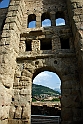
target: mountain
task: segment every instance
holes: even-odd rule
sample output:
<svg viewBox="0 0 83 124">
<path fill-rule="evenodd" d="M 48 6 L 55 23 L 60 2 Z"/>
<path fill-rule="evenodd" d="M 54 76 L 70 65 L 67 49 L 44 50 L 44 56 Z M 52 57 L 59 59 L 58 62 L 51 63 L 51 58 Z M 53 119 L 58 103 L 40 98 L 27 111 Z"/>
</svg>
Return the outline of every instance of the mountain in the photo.
<svg viewBox="0 0 83 124">
<path fill-rule="evenodd" d="M 42 94 L 47 94 L 53 96 L 58 95 L 56 94 L 61 94 L 59 92 L 49 88 L 50 87 L 46 87 L 41 85 L 33 84 L 32 87 L 33 87 L 32 90 L 32 96 L 40 96 Z"/>
<path fill-rule="evenodd" d="M 58 91 L 61 95 L 61 90 L 59 88 L 55 88 L 54 91 Z"/>
</svg>

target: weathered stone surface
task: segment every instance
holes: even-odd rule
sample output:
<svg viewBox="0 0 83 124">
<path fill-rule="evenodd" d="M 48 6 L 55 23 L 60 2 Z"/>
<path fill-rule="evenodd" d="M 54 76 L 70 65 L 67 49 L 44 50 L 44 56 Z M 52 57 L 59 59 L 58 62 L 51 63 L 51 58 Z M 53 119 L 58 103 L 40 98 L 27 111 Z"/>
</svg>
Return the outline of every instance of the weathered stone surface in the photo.
<svg viewBox="0 0 83 124">
<path fill-rule="evenodd" d="M 10 118 L 12 118 L 13 119 L 15 115 L 15 107 L 12 105 L 10 108 L 9 114 Z"/>
<path fill-rule="evenodd" d="M 29 119 L 28 111 L 31 111 L 28 109 L 28 105 L 27 107 L 23 107 L 23 110 L 22 119 Z"/>
<path fill-rule="evenodd" d="M 28 95 L 28 90 L 27 89 L 23 89 L 20 91 L 20 95 Z"/>
<path fill-rule="evenodd" d="M 22 72 L 22 76 L 24 76 L 32 78 L 32 74 L 28 71 L 27 70 L 23 70 Z"/>
<path fill-rule="evenodd" d="M 64 121 L 71 121 L 72 123 L 73 117 L 73 113 L 71 113 L 71 108 L 65 108 L 67 109 L 62 109 L 62 117 Z"/>
<path fill-rule="evenodd" d="M 22 109 L 22 107 L 18 106 L 19 107 L 16 107 L 15 115 L 15 119 L 18 118 L 16 119 L 21 119 Z"/>
<path fill-rule="evenodd" d="M 30 124 L 31 108 L 31 100 L 32 84 L 33 80 L 37 75 L 43 71 L 50 71 L 58 74 L 61 80 L 61 84 L 62 96 L 61 100 L 62 106 L 61 116 L 62 120 L 62 124 L 77 124 L 81 122 L 83 117 L 83 112 L 81 108 L 83 108 L 83 0 L 66 0 L 68 1 L 62 0 L 45 0 L 41 1 L 35 0 L 11 0 L 9 7 L 7 8 L 0 9 L 0 124 Z M 42 27 L 42 22 L 45 19 L 50 19 L 52 25 L 47 27 Z M 55 20 L 59 18 L 65 19 L 65 25 L 61 25 L 57 26 Z M 36 21 L 36 28 L 28 28 L 31 21 Z"/>
</svg>

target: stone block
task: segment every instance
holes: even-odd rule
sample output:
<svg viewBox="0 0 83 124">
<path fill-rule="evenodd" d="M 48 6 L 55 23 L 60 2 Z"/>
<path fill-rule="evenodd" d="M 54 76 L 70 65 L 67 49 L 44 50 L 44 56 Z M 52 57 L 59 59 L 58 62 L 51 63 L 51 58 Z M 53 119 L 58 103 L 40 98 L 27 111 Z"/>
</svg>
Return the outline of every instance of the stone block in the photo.
<svg viewBox="0 0 83 124">
<path fill-rule="evenodd" d="M 21 119 L 22 111 L 22 107 L 20 106 L 18 106 L 15 111 L 15 119 Z"/>
<path fill-rule="evenodd" d="M 0 119 L 4 120 L 7 119 L 8 119 L 9 115 L 9 106 L 1 106 L 0 109 Z"/>
<path fill-rule="evenodd" d="M 68 0 L 65 3 L 64 0 L 52 0 L 44 1 L 46 0 L 41 1 L 33 0 L 11 0 L 10 5 L 7 9 L 0 9 L 0 65 L 0 120 L 0 124 L 30 124 L 31 108 L 31 95 L 32 81 L 35 76 L 40 72 L 44 70 L 47 70 L 55 72 L 60 76 L 61 80 L 62 96 L 61 100 L 62 104 L 62 111 L 61 109 L 62 117 L 62 124 L 77 124 L 81 122 L 80 118 L 82 118 L 81 110 L 83 99 L 80 97 L 83 93 L 82 83 L 79 82 L 79 74 L 80 76 L 80 81 L 83 82 L 82 79 L 82 60 L 83 56 L 81 51 L 83 46 L 80 42 L 83 36 L 82 28 L 83 29 L 82 23 L 83 21 L 83 0 Z M 28 15 L 32 13 L 36 15 L 36 21 L 37 27 L 32 29 L 27 28 L 27 23 Z M 52 40 L 52 50 L 40 50 L 41 44 L 41 39 L 47 39 L 47 38 Z M 69 50 L 61 49 L 61 45 L 60 38 L 69 38 L 69 46 L 70 44 L 70 38 L 72 43 L 72 44 Z M 57 17 L 61 17 L 65 19 L 66 25 L 64 26 L 55 26 L 55 21 Z M 25 41 L 28 39 L 32 41 L 32 51 L 25 52 L 25 48 L 26 46 Z M 41 23 L 45 19 L 49 18 L 51 20 L 52 26 L 48 27 L 41 27 Z M 35 20 L 32 16 L 29 21 Z M 72 56 L 71 47 L 73 50 L 74 55 Z M 4 24 L 1 22 L 6 18 Z M 64 14 L 60 14 L 61 10 Z M 23 40 L 24 44 L 20 44 Z M 15 89 L 13 94 L 12 89 Z M 59 12 L 56 16 L 57 10 Z M 7 123 L 8 118 L 9 118 L 9 122 Z M 78 70 L 79 66 L 81 68 Z M 44 12 L 44 17 L 43 15 Z M 77 36 L 78 33 L 78 38 Z M 43 46 L 46 47 L 48 46 Z"/>
<path fill-rule="evenodd" d="M 71 89 L 72 87 L 72 81 L 70 80 L 68 81 L 64 81 L 62 84 L 62 89 L 66 89 L 64 88 L 68 89 Z"/>
<path fill-rule="evenodd" d="M 8 122 L 8 124 L 23 124 L 22 121 L 23 120 L 15 119 L 9 119 Z"/>
<path fill-rule="evenodd" d="M 8 124 L 8 119 L 4 119 L 6 120 L 0 120 L 0 124 Z"/>
<path fill-rule="evenodd" d="M 20 80 L 23 81 L 30 81 L 32 79 L 30 78 L 25 76 L 21 76 Z"/>
<path fill-rule="evenodd" d="M 22 76 L 24 76 L 32 78 L 32 73 L 26 70 L 23 70 L 22 72 Z"/>
<path fill-rule="evenodd" d="M 62 104 L 62 106 L 69 108 L 72 107 L 73 101 L 73 97 L 70 95 L 64 95 L 66 96 L 62 96 L 61 100 Z"/>
<path fill-rule="evenodd" d="M 28 95 L 28 89 L 23 89 L 20 91 L 20 95 Z"/>
<path fill-rule="evenodd" d="M 68 121 L 66 122 L 71 121 L 72 123 L 73 119 L 73 115 L 72 110 L 71 108 L 65 108 L 63 109 L 62 107 L 61 115 L 64 121 Z"/>
<path fill-rule="evenodd" d="M 31 108 L 23 107 L 23 110 L 22 119 L 29 119 L 29 114 L 28 116 L 29 110 Z"/>
<path fill-rule="evenodd" d="M 70 90 L 72 89 L 62 89 L 62 95 L 70 95 L 72 91 Z"/>
<path fill-rule="evenodd" d="M 9 114 L 9 118 L 12 118 L 13 119 L 15 115 L 15 109 L 16 109 L 13 105 L 11 106 L 10 107 Z"/>
<path fill-rule="evenodd" d="M 20 100 L 19 98 L 18 104 L 20 104 L 22 106 L 26 106 L 26 104 L 31 102 L 31 95 L 25 95 L 27 96 L 21 95 Z"/>
</svg>

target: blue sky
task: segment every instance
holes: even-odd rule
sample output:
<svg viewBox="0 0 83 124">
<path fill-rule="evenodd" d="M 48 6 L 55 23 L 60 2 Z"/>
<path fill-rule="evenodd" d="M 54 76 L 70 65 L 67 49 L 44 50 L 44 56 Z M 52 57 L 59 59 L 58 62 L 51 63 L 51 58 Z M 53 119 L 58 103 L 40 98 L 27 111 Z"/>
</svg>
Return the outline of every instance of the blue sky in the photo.
<svg viewBox="0 0 83 124">
<path fill-rule="evenodd" d="M 8 7 L 9 3 L 10 0 L 2 0 L 2 2 L 0 4 L 0 8 L 3 8 Z"/>
<path fill-rule="evenodd" d="M 34 78 L 33 83 L 36 84 L 46 86 L 51 88 L 53 89 L 57 88 L 55 89 L 60 89 L 61 83 L 61 81 L 57 74 L 52 72 L 46 71 L 40 73 Z"/>
<path fill-rule="evenodd" d="M 45 71 L 39 74 L 34 78 L 33 83 L 45 86 L 49 87 L 53 89 L 56 89 L 54 88 L 59 89 L 60 89 L 61 81 L 56 73 L 48 72 L 49 71 Z M 3 0 L 0 4 L 0 8 L 3 8 L 8 7 L 9 3 L 10 0 Z M 60 19 L 56 21 L 56 25 L 58 26 L 61 25 L 65 25 L 65 23 L 63 19 Z M 48 26 L 50 26 L 51 25 L 49 20 L 47 19 L 43 22 L 42 26 L 43 24 L 43 27 Z M 35 27 L 35 21 L 31 23 L 30 26 L 31 27 Z"/>
<path fill-rule="evenodd" d="M 65 25 L 65 20 L 60 18 L 58 19 L 56 19 L 55 24 L 56 22 L 56 26 Z M 42 23 L 42 27 L 51 26 L 51 21 L 49 19 L 45 19 Z M 31 28 L 35 28 L 36 26 L 36 21 L 32 21 L 30 22 L 28 27 Z"/>
</svg>

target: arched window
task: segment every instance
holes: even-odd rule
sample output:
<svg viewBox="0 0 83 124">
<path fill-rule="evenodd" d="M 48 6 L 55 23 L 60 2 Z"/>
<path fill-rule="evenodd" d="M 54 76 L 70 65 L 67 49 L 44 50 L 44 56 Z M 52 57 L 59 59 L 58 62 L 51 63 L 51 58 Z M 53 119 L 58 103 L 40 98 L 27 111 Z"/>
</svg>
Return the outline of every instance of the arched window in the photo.
<svg viewBox="0 0 83 124">
<path fill-rule="evenodd" d="M 30 14 L 28 17 L 28 28 L 35 28 L 36 26 L 36 15 L 34 14 Z"/>
<path fill-rule="evenodd" d="M 42 27 L 52 26 L 51 25 L 51 20 L 50 15 L 47 11 L 47 13 L 43 13 L 41 17 L 41 22 L 42 24 L 41 23 Z"/>
<path fill-rule="evenodd" d="M 66 24 L 65 19 L 64 13 L 60 11 L 56 13 L 56 21 L 55 19 L 56 26 L 66 25 L 64 24 Z"/>
</svg>

